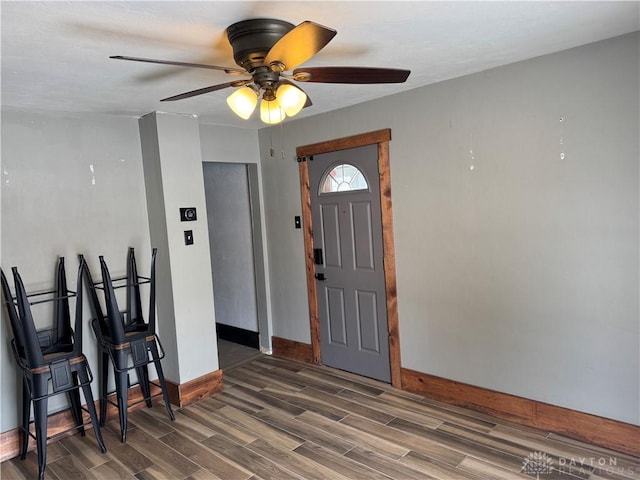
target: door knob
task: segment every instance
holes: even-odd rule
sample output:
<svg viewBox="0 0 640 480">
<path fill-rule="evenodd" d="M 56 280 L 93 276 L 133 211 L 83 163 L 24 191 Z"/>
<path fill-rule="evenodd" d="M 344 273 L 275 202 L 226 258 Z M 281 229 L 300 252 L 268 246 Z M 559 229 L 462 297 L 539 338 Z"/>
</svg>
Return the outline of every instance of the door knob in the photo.
<svg viewBox="0 0 640 480">
<path fill-rule="evenodd" d="M 324 273 L 317 273 L 316 272 L 315 277 L 318 281 L 325 281 L 326 279 Z"/>
</svg>

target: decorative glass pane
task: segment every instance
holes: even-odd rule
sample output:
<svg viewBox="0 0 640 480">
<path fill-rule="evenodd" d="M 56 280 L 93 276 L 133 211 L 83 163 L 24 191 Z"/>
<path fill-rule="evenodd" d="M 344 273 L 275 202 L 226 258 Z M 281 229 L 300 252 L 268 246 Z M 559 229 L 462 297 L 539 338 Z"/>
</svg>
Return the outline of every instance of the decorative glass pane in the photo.
<svg viewBox="0 0 640 480">
<path fill-rule="evenodd" d="M 334 167 L 326 173 L 321 185 L 321 193 L 328 193 L 349 191 L 366 190 L 369 188 L 366 180 L 362 172 L 354 166 L 350 164 L 342 164 Z"/>
</svg>

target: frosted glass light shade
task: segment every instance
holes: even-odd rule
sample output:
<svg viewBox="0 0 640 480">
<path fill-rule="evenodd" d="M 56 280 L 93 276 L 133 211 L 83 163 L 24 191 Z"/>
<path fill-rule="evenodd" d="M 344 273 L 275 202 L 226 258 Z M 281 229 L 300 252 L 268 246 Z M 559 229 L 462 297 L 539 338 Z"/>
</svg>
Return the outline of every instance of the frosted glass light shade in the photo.
<svg viewBox="0 0 640 480">
<path fill-rule="evenodd" d="M 276 94 L 277 98 L 285 112 L 286 116 L 292 117 L 299 113 L 305 105 L 307 99 L 307 95 L 303 91 L 291 84 L 282 84 L 277 90 Z"/>
<path fill-rule="evenodd" d="M 244 87 L 237 90 L 227 98 L 227 103 L 233 112 L 243 119 L 248 119 L 256 108 L 258 98 L 256 92 L 249 87 Z"/>
<path fill-rule="evenodd" d="M 260 117 L 263 122 L 269 124 L 275 124 L 279 123 L 284 120 L 285 116 L 285 112 L 277 99 L 273 101 L 267 101 L 263 99 L 261 102 L 260 111 Z"/>
</svg>

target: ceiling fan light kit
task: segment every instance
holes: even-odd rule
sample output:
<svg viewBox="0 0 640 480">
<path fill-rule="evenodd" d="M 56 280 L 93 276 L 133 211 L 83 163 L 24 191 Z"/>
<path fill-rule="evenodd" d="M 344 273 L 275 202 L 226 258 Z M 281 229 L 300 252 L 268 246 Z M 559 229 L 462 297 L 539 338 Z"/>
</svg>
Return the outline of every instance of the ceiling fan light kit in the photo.
<svg viewBox="0 0 640 480">
<path fill-rule="evenodd" d="M 292 82 L 340 83 L 348 84 L 399 83 L 405 82 L 411 71 L 398 69 L 359 67 L 330 67 L 296 68 L 311 58 L 329 43 L 336 34 L 335 30 L 307 20 L 296 26 L 283 20 L 259 18 L 234 23 L 226 29 L 227 38 L 232 47 L 234 59 L 239 68 L 122 56 L 109 57 L 116 59 L 218 70 L 234 76 L 244 75 L 250 78 L 210 86 L 165 98 L 160 101 L 175 101 L 231 87 L 239 88 L 226 99 L 231 110 L 242 119 L 249 119 L 255 110 L 260 96 L 260 118 L 266 124 L 278 124 L 288 117 L 294 117 L 304 108 L 312 104 L 306 93 Z M 284 73 L 293 70 L 292 74 Z"/>
<path fill-rule="evenodd" d="M 280 105 L 277 101 L 268 101 L 263 99 L 260 106 L 260 118 L 264 123 L 269 124 L 275 124 L 279 123 L 285 119 L 286 115 L 284 111 Z"/>
<path fill-rule="evenodd" d="M 279 101 L 287 116 L 292 117 L 298 114 L 306 104 L 307 96 L 302 90 L 291 84 L 281 84 L 276 91 L 276 100 Z"/>
<path fill-rule="evenodd" d="M 258 92 L 249 87 L 242 87 L 227 97 L 227 104 L 235 114 L 245 120 L 249 119 L 256 107 L 258 98 Z"/>
</svg>

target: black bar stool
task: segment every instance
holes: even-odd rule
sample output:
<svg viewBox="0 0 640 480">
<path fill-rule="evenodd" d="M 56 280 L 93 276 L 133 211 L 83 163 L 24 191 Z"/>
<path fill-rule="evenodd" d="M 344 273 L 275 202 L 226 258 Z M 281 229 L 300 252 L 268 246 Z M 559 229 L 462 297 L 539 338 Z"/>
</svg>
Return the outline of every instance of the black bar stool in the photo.
<svg viewBox="0 0 640 480">
<path fill-rule="evenodd" d="M 85 272 L 90 290 L 90 298 L 94 317 L 91 324 L 97 339 L 101 353 L 100 404 L 100 421 L 103 426 L 106 419 L 107 403 L 115 405 L 118 409 L 122 443 L 126 442 L 128 404 L 129 371 L 135 369 L 142 394 L 148 408 L 152 407 L 152 398 L 161 394 L 151 395 L 151 385 L 159 386 L 169 418 L 173 421 L 175 417 L 172 410 L 160 360 L 164 357 L 164 351 L 156 333 L 155 300 L 155 263 L 157 248 L 153 249 L 152 253 L 150 278 L 138 275 L 133 248 L 129 248 L 127 260 L 127 277 L 112 280 L 104 256 L 99 256 L 103 282 L 95 283 L 85 262 Z M 108 366 L 110 362 L 114 372 L 117 404 L 108 400 Z M 149 284 L 149 300 L 148 321 L 144 318 L 141 305 L 140 285 Z M 120 311 L 116 297 L 115 290 L 126 286 L 126 310 Z M 149 380 L 148 367 L 150 363 L 154 364 L 158 379 L 158 383 Z M 106 316 L 102 308 L 96 289 L 103 289 L 106 308 Z M 126 279 L 126 284 L 115 285 L 113 284 Z"/>
<path fill-rule="evenodd" d="M 13 334 L 12 347 L 15 358 L 22 371 L 23 376 L 21 443 L 20 455 L 23 460 L 27 454 L 29 436 L 35 437 L 38 460 L 39 479 L 43 479 L 45 473 L 47 440 L 67 432 L 48 437 L 47 431 L 48 411 L 48 398 L 67 392 L 77 430 L 84 436 L 83 410 L 89 414 L 99 448 L 105 454 L 106 448 L 102 438 L 90 385 L 93 377 L 86 358 L 82 352 L 82 300 L 84 263 L 79 264 L 76 293 L 67 291 L 64 258 L 60 257 L 58 264 L 58 278 L 55 290 L 34 294 L 27 294 L 17 267 L 12 268 L 16 293 L 15 304 L 5 274 L 1 271 L 2 289 Z M 56 302 L 54 328 L 36 330 L 31 309 L 32 305 L 52 301 Z M 76 296 L 74 329 L 71 328 L 69 298 Z M 54 298 L 30 301 L 30 296 L 54 294 Z M 82 407 L 79 392 L 81 388 L 87 405 Z M 34 410 L 34 421 L 30 420 L 32 402 Z M 34 423 L 35 436 L 30 431 L 30 423 Z"/>
</svg>

